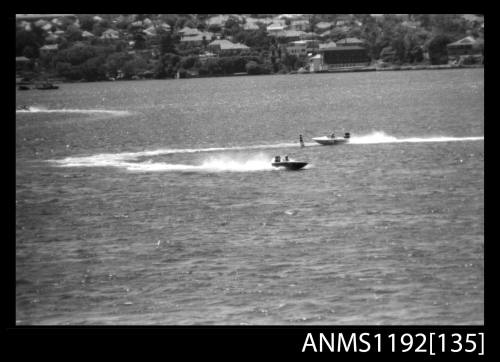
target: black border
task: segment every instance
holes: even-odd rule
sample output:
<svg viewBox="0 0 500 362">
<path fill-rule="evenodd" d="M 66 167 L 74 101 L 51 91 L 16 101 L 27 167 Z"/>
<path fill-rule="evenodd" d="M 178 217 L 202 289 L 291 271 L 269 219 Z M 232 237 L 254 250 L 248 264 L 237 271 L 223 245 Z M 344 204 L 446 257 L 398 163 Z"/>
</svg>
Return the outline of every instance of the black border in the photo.
<svg viewBox="0 0 500 362">
<path fill-rule="evenodd" d="M 493 301 L 494 290 L 493 267 L 496 241 L 492 237 L 492 227 L 487 228 L 485 223 L 485 246 L 484 259 L 485 269 L 485 324 L 481 326 L 422 325 L 366 326 L 325 326 L 321 325 L 301 326 L 104 326 L 100 327 L 94 326 L 52 326 L 15 326 L 15 241 L 7 243 L 9 259 L 13 264 L 8 264 L 8 287 L 11 297 L 7 297 L 9 305 L 4 330 L 9 338 L 9 349 L 17 352 L 13 356 L 31 354 L 36 357 L 61 355 L 69 359 L 77 357 L 104 357 L 102 348 L 107 351 L 106 355 L 113 357 L 140 357 L 146 359 L 153 356 L 163 359 L 183 359 L 193 355 L 205 357 L 212 356 L 231 355 L 238 359 L 250 356 L 267 356 L 271 353 L 281 357 L 307 354 L 307 357 L 322 355 L 330 359 L 355 356 L 372 358 L 379 355 L 385 358 L 393 356 L 400 358 L 429 356 L 428 354 L 406 353 L 394 354 L 389 352 L 381 353 L 325 352 L 321 353 L 301 352 L 307 333 L 342 333 L 346 335 L 350 333 L 380 333 L 387 336 L 392 333 L 449 333 L 485 333 L 485 357 L 492 357 L 495 353 L 495 326 L 493 322 L 493 315 L 496 305 Z M 166 4 L 167 13 L 210 13 L 216 12 L 229 13 L 238 12 L 238 3 L 233 6 L 206 3 L 202 4 L 181 4 L 182 9 L 177 8 L 180 4 Z M 495 200 L 493 200 L 495 187 L 498 183 L 494 182 L 494 169 L 492 165 L 485 175 L 485 217 L 493 220 Z M 294 3 L 287 6 L 269 5 L 266 11 L 255 11 L 255 13 L 300 12 L 301 7 Z M 495 136 L 495 122 L 492 109 L 484 128 L 485 132 Z M 492 162 L 494 152 L 493 143 L 485 141 L 485 167 L 488 159 Z M 18 10 L 9 14 L 8 31 L 14 32 L 15 14 L 29 12 Z M 128 3 L 118 7 L 125 12 L 142 8 Z M 8 121 L 15 131 L 15 114 L 9 107 L 8 113 L 13 115 L 13 120 Z M 495 73 L 493 63 L 495 58 L 492 56 L 487 59 L 491 63 L 490 74 Z M 335 11 L 347 10 L 344 4 L 335 4 Z M 447 356 L 463 358 L 463 354 L 449 353 Z M 52 9 L 45 12 L 69 12 L 58 7 L 58 11 Z M 383 9 L 385 5 L 381 4 L 377 9 L 369 9 L 373 12 Z M 492 98 L 494 90 L 491 86 L 491 91 L 484 93 Z M 319 10 L 312 4 L 313 12 L 329 12 Z M 397 6 L 390 9 L 394 12 L 401 12 Z M 256 9 L 245 9 L 239 12 L 249 12 Z M 15 104 L 15 95 L 10 90 L 7 94 L 14 97 Z M 464 355 L 473 359 L 481 356 Z M 457 6 L 446 8 L 457 11 Z M 15 152 L 15 137 L 13 147 L 9 148 Z M 486 88 L 493 81 L 484 83 Z M 432 358 L 439 358 L 443 356 L 438 354 Z M 39 4 L 29 9 L 38 9 Z M 492 23 L 493 28 L 494 16 L 490 16 Z M 458 6 L 462 11 L 467 12 L 462 7 Z M 85 13 L 85 9 L 76 13 Z"/>
</svg>

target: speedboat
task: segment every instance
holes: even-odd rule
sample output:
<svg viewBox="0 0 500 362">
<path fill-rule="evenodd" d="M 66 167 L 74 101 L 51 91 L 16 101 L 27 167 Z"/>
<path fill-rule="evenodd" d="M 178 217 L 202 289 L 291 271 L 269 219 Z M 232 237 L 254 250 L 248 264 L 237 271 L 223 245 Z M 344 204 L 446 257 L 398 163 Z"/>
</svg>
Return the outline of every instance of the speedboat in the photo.
<svg viewBox="0 0 500 362">
<path fill-rule="evenodd" d="M 272 161 L 272 166 L 275 167 L 280 168 L 284 168 L 288 170 L 297 170 L 301 169 L 307 165 L 309 163 L 305 162 L 293 161 L 288 159 L 288 155 L 283 158 L 279 156 L 275 156 L 273 163 Z"/>
<path fill-rule="evenodd" d="M 348 142 L 350 138 L 350 133 L 346 131 L 343 138 L 336 138 L 334 134 L 332 132 L 332 135 L 328 136 L 318 137 L 312 138 L 314 141 L 322 145 L 335 145 L 348 143 Z"/>
</svg>

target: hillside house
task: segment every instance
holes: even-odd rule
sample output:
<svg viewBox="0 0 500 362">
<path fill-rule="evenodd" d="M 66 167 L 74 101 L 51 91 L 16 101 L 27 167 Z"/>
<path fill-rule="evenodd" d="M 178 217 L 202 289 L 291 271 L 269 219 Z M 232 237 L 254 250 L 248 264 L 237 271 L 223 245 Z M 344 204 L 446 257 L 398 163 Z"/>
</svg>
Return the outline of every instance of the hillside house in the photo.
<svg viewBox="0 0 500 362">
<path fill-rule="evenodd" d="M 108 29 L 102 33 L 100 37 L 101 39 L 110 40 L 115 40 L 120 38 L 119 32 L 116 30 L 112 29 Z"/>
<path fill-rule="evenodd" d="M 320 22 L 316 24 L 314 28 L 317 33 L 322 33 L 326 31 L 331 30 L 334 26 L 334 24 L 330 22 Z"/>
<path fill-rule="evenodd" d="M 350 14 L 341 14 L 337 16 L 335 20 L 335 26 L 344 26 L 348 25 L 352 22 L 353 18 L 354 17 Z"/>
<path fill-rule="evenodd" d="M 293 30 L 301 31 L 305 31 L 309 30 L 310 26 L 310 24 L 308 20 L 304 20 L 303 19 L 299 20 L 292 20 L 290 25 L 290 29 Z"/>
<path fill-rule="evenodd" d="M 46 57 L 57 52 L 58 50 L 58 44 L 49 44 L 42 46 L 39 50 L 40 57 Z"/>
<path fill-rule="evenodd" d="M 250 23 L 248 22 L 242 25 L 243 29 L 248 31 L 257 30 L 259 29 L 259 27 L 256 23 L 250 22 Z"/>
<path fill-rule="evenodd" d="M 287 42 L 302 40 L 302 39 L 305 34 L 306 33 L 302 31 L 290 30 L 284 30 L 276 35 L 277 39 L 278 38 L 284 39 Z"/>
<path fill-rule="evenodd" d="M 266 30 L 270 37 L 271 36 L 277 36 L 284 31 L 286 27 L 284 24 L 276 23 L 272 23 L 266 27 Z"/>
<path fill-rule="evenodd" d="M 211 52 L 206 51 L 198 56 L 198 60 L 199 59 L 201 63 L 205 63 L 207 60 L 212 59 L 217 57 L 217 55 Z"/>
<path fill-rule="evenodd" d="M 221 26 L 221 27 L 224 26 L 229 17 L 228 15 L 217 15 L 219 16 L 214 16 L 207 19 L 206 21 L 207 27 L 212 25 Z"/>
<path fill-rule="evenodd" d="M 91 39 L 95 37 L 96 36 L 92 33 L 88 31 L 83 31 L 82 34 L 81 34 L 84 39 Z"/>
<path fill-rule="evenodd" d="M 196 29 L 195 28 L 196 32 L 183 33 L 185 34 L 180 40 L 180 44 L 184 45 L 185 46 L 201 46 L 205 44 L 207 44 L 213 39 L 214 35 L 213 33 L 209 32 L 203 32 Z"/>
<path fill-rule="evenodd" d="M 227 56 L 239 54 L 243 51 L 249 50 L 250 48 L 244 44 L 238 43 L 233 43 L 225 39 L 221 39 L 219 40 L 215 40 L 207 45 L 208 50 L 220 56 Z"/>
<path fill-rule="evenodd" d="M 365 45 L 364 41 L 354 37 L 349 37 L 347 38 L 346 38 L 339 40 L 336 42 L 337 46 L 363 46 Z"/>
<path fill-rule="evenodd" d="M 469 22 L 476 23 L 484 23 L 484 16 L 480 16 L 473 14 L 464 14 L 463 13 L 462 18 Z"/>
</svg>

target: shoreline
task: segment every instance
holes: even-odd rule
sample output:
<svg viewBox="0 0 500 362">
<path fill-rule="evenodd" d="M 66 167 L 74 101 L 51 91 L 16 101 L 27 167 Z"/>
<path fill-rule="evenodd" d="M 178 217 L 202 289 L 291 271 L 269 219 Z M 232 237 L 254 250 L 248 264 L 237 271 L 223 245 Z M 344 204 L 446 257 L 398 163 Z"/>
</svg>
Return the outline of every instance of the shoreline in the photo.
<svg viewBox="0 0 500 362">
<path fill-rule="evenodd" d="M 484 68 L 484 64 L 478 65 L 455 65 L 446 64 L 442 65 L 409 65 L 393 66 L 381 67 L 371 66 L 354 68 L 345 68 L 331 69 L 322 71 L 312 72 L 295 72 L 291 74 L 300 74 L 323 73 L 332 73 L 355 72 L 384 71 L 395 71 L 418 70 L 431 70 L 454 69 L 483 68 Z"/>
<path fill-rule="evenodd" d="M 464 65 L 457 65 L 446 64 L 442 65 L 409 65 L 395 66 L 379 67 L 375 66 L 359 67 L 341 68 L 318 71 L 313 72 L 307 71 L 300 72 L 294 71 L 288 73 L 258 74 L 237 73 L 233 74 L 226 74 L 207 76 L 196 76 L 181 78 L 182 79 L 213 78 L 226 77 L 251 76 L 287 75 L 304 75 L 313 74 L 336 73 L 364 72 L 383 71 L 397 71 L 420 70 L 466 69 L 477 68 L 484 68 L 484 64 Z M 91 82 L 89 81 L 67 81 L 59 79 L 54 79 L 50 81 L 50 83 L 59 84 L 84 83 L 133 81 L 156 80 L 178 80 L 174 78 L 155 79 L 157 78 L 142 78 L 140 79 L 104 80 Z M 37 81 L 32 81 L 28 82 L 24 81 L 16 81 L 16 86 L 23 85 L 34 85 Z"/>
</svg>

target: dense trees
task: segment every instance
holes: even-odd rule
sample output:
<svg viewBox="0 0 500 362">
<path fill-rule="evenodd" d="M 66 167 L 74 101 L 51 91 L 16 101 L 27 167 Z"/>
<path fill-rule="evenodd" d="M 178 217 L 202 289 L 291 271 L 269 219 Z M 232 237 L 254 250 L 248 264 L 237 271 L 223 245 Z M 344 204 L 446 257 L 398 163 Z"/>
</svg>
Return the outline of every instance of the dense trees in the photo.
<svg viewBox="0 0 500 362">
<path fill-rule="evenodd" d="M 447 63 L 448 59 L 447 53 L 447 49 L 446 45 L 452 42 L 449 37 L 445 35 L 438 35 L 431 40 L 428 46 L 429 57 L 432 64 L 443 64 Z"/>
</svg>

